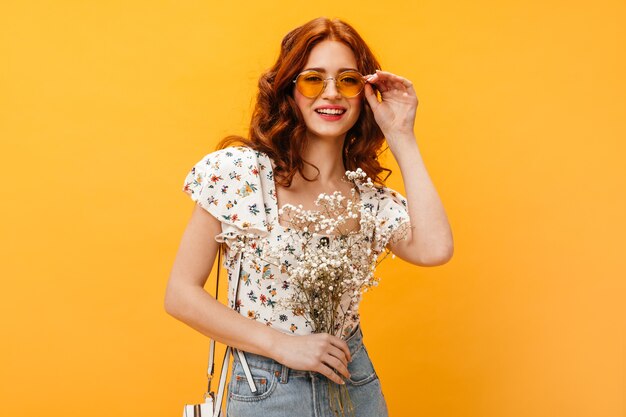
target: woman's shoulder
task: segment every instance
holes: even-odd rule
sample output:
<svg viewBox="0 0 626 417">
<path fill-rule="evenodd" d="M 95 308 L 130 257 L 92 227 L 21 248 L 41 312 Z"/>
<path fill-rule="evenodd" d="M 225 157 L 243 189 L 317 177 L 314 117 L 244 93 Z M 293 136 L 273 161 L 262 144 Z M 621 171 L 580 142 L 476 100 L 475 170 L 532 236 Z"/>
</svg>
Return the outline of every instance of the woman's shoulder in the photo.
<svg viewBox="0 0 626 417">
<path fill-rule="evenodd" d="M 260 172 L 266 170 L 269 163 L 265 154 L 246 146 L 233 146 L 211 152 L 203 156 L 191 169 L 186 182 L 195 179 L 197 183 L 203 179 L 208 188 L 213 188 L 221 183 L 254 182 L 259 181 Z"/>
<path fill-rule="evenodd" d="M 394 205 L 398 205 L 407 208 L 407 199 L 399 192 L 389 187 L 383 185 L 375 187 L 375 193 L 379 201 L 385 205 L 389 204 Z"/>
<path fill-rule="evenodd" d="M 247 146 L 232 146 L 213 151 L 203 156 L 202 160 L 209 164 L 221 164 L 233 166 L 237 166 L 241 165 L 243 161 L 258 157 L 259 152 Z"/>
<path fill-rule="evenodd" d="M 216 176 L 216 180 L 220 177 L 233 179 L 251 175 L 257 177 L 260 171 L 264 171 L 272 167 L 271 159 L 264 153 L 247 146 L 233 146 L 210 152 L 197 161 L 191 171 L 191 174 L 197 174 L 201 175 L 210 173 Z"/>
<path fill-rule="evenodd" d="M 408 211 L 408 204 L 406 198 L 399 192 L 385 185 L 376 185 L 372 190 L 371 196 L 374 201 L 371 202 L 370 209 L 376 212 L 377 224 L 376 234 L 374 242 L 374 248 L 378 253 L 382 252 L 388 243 L 396 241 L 403 238 L 406 230 L 410 225 L 410 219 Z"/>
<path fill-rule="evenodd" d="M 191 168 L 184 181 L 183 191 L 190 195 L 192 199 L 224 224 L 234 227 L 230 231 L 253 230 L 263 233 L 267 231 L 264 198 L 265 189 L 261 175 L 261 169 L 257 151 L 245 146 L 235 146 L 218 150 L 207 154 Z"/>
</svg>

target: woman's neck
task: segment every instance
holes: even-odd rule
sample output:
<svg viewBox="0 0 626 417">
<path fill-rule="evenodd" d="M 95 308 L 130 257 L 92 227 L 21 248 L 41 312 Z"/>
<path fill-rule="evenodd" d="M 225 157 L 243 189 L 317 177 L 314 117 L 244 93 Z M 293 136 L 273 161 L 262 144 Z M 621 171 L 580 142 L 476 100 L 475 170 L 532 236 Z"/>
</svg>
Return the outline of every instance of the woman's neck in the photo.
<svg viewBox="0 0 626 417">
<path fill-rule="evenodd" d="M 303 160 L 315 166 L 319 171 L 319 176 L 317 170 L 312 165 L 304 164 L 304 174 L 308 179 L 315 178 L 321 186 L 333 184 L 345 176 L 345 169 L 342 156 L 343 146 L 343 139 L 339 138 L 335 140 L 325 140 L 317 138 L 308 138 L 307 145 L 302 154 Z"/>
</svg>

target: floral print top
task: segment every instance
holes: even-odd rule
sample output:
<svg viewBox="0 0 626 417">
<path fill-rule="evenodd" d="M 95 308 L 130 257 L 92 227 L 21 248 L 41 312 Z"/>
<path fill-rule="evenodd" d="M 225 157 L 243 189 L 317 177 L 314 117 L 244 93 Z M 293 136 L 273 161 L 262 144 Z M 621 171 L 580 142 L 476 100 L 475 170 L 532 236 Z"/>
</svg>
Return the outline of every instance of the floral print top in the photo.
<svg viewBox="0 0 626 417">
<path fill-rule="evenodd" d="M 220 150 L 207 154 L 191 168 L 185 179 L 183 189 L 195 202 L 221 222 L 222 232 L 216 236 L 216 241 L 225 243 L 227 247 L 224 264 L 228 278 L 228 298 L 231 308 L 235 307 L 235 279 L 241 280 L 236 307 L 242 315 L 265 324 L 285 333 L 304 335 L 312 332 L 310 324 L 302 316 L 280 307 L 278 300 L 283 297 L 291 297 L 289 275 L 276 266 L 244 258 L 242 254 L 229 249 L 232 243 L 246 236 L 259 236 L 278 243 L 286 231 L 278 221 L 278 208 L 271 160 L 266 154 L 243 146 L 237 146 Z M 409 217 L 406 198 L 388 187 L 367 188 L 356 183 L 362 203 L 362 210 L 376 211 L 377 218 L 383 220 L 383 230 L 372 232 L 380 236 L 372 236 L 372 250 L 380 254 L 387 244 L 409 226 Z M 343 336 L 349 335 L 359 322 L 358 312 L 349 317 Z M 333 236 L 318 235 L 319 239 L 332 239 Z"/>
</svg>

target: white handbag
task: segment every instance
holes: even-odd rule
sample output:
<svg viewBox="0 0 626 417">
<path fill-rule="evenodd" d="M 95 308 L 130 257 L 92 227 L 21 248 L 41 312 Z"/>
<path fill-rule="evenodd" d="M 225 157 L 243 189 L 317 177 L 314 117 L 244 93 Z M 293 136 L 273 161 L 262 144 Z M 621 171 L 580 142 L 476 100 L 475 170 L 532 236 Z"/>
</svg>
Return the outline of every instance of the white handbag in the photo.
<svg viewBox="0 0 626 417">
<path fill-rule="evenodd" d="M 204 397 L 204 402 L 197 404 L 187 404 L 184 406 L 183 417 L 219 417 L 222 410 L 222 403 L 226 382 L 230 357 L 233 349 L 236 352 L 241 363 L 252 393 L 257 391 L 246 359 L 243 351 L 227 346 L 222 364 L 217 397 L 211 389 L 211 382 L 213 378 L 214 366 L 215 340 L 211 339 L 210 344 L 209 356 L 207 373 L 208 383 L 208 387 Z M 240 276 L 241 252 L 237 259 L 235 276 L 237 280 L 234 299 L 230 307 L 236 309 L 239 290 Z M 223 244 L 220 244 L 218 252 L 218 267 L 216 284 L 215 297 L 217 300 L 218 294 L 220 269 Z"/>
</svg>

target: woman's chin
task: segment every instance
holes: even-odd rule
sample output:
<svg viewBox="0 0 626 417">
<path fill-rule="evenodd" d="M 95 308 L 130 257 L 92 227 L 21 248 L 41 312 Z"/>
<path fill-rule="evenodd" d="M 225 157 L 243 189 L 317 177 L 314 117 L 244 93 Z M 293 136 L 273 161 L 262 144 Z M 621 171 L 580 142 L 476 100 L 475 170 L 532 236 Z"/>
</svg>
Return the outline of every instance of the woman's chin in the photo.
<svg viewBox="0 0 626 417">
<path fill-rule="evenodd" d="M 338 140 L 344 140 L 347 131 L 339 131 L 335 130 L 329 131 L 320 131 L 318 130 L 314 131 L 308 130 L 308 137 L 315 140 L 329 142 L 334 142 Z"/>
<path fill-rule="evenodd" d="M 338 126 L 324 126 L 320 127 L 316 126 L 316 128 L 312 129 L 308 128 L 308 136 L 311 138 L 316 138 L 326 140 L 334 140 L 341 139 L 345 138 L 346 133 L 350 130 L 351 126 L 342 126 L 341 128 Z"/>
</svg>

